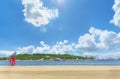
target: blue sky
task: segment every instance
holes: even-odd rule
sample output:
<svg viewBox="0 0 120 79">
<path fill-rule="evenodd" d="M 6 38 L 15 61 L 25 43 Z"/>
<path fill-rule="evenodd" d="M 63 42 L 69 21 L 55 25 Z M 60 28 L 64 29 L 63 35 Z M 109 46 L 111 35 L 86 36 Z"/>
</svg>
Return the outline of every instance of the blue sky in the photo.
<svg viewBox="0 0 120 79">
<path fill-rule="evenodd" d="M 64 48 L 64 45 L 69 47 L 72 46 L 69 52 L 75 53 L 72 51 L 80 50 L 78 51 L 85 52 L 91 54 L 90 51 L 88 51 L 86 46 L 82 46 L 78 44 L 85 44 L 85 43 L 87 41 L 83 41 L 79 38 L 83 36 L 83 38 L 87 40 L 88 37 L 85 36 L 85 34 L 89 34 L 92 35 L 93 32 L 91 33 L 88 32 L 93 29 L 99 31 L 104 32 L 106 29 L 108 34 L 109 33 L 113 32 L 117 34 L 115 35 L 119 35 L 120 26 L 119 21 L 120 23 L 120 18 L 117 18 L 117 21 L 115 16 L 120 16 L 120 15 L 119 10 L 114 11 L 113 5 L 120 5 L 120 0 L 35 0 L 34 2 L 31 0 L 2 0 L 0 4 L 0 11 L 1 9 L 0 18 L 0 22 L 1 20 L 0 27 L 0 42 L 1 46 L 0 47 L 1 55 L 8 54 L 8 56 L 11 52 L 15 51 L 19 51 L 17 52 L 22 53 L 24 48 L 24 52 L 26 50 L 25 54 L 30 52 L 27 48 L 31 49 L 30 45 L 31 47 L 32 45 L 33 50 L 37 50 L 37 46 L 39 48 L 40 46 L 41 50 L 37 52 L 41 52 L 47 45 L 50 49 L 45 51 L 47 52 L 55 50 L 60 51 L 54 48 L 57 44 L 59 49 L 59 44 L 61 45 L 62 42 L 63 46 L 60 48 Z M 100 48 L 99 51 L 95 51 L 90 48 L 91 50 L 95 52 L 96 53 L 92 53 L 95 55 L 100 52 Z M 102 41 L 98 38 L 97 38 L 101 43 L 101 45 L 103 41 Z M 108 52 L 110 50 L 108 49 L 103 49 Z M 118 49 L 115 49 L 111 51 L 118 51 Z M 95 42 L 96 47 L 98 48 L 99 44 L 97 46 Z M 118 43 L 116 48 L 119 48 Z M 34 11 L 31 14 L 30 11 Z M 111 23 L 110 20 L 114 20 Z M 32 6 L 35 4 L 36 6 Z M 119 14 L 115 14 L 118 12 Z M 115 38 L 119 39 L 118 37 Z M 53 51 L 56 53 L 58 52 Z M 37 9 L 33 9 L 36 8 L 37 7 Z M 98 36 L 100 36 L 99 33 Z M 90 43 L 86 43 L 87 44 L 89 44 Z"/>
</svg>

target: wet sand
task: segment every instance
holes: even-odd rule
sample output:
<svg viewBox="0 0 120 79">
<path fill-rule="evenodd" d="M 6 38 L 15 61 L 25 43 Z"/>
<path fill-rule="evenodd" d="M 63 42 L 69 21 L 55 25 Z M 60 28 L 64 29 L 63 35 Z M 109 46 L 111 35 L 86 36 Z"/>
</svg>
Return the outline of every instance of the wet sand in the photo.
<svg viewBox="0 0 120 79">
<path fill-rule="evenodd" d="M 120 79 L 120 66 L 0 66 L 0 79 Z"/>
</svg>

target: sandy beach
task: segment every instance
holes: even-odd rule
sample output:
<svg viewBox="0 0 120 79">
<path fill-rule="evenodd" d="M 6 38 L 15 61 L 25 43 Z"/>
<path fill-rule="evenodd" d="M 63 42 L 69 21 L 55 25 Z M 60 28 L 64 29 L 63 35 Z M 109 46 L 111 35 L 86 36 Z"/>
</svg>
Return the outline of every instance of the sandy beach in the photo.
<svg viewBox="0 0 120 79">
<path fill-rule="evenodd" d="M 0 79 L 120 79 L 120 66 L 0 66 Z"/>
</svg>

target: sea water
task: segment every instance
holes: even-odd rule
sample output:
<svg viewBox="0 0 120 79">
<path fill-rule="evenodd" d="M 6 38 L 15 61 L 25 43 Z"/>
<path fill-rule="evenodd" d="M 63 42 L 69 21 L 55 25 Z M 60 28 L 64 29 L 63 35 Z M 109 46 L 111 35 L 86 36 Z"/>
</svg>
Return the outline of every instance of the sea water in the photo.
<svg viewBox="0 0 120 79">
<path fill-rule="evenodd" d="M 120 60 L 82 60 L 78 61 L 74 60 L 60 61 L 55 61 L 44 60 L 40 61 L 16 61 L 16 65 L 21 66 L 68 66 L 66 65 L 75 66 L 120 66 Z M 9 61 L 0 61 L 0 66 L 6 66 L 10 65 Z"/>
</svg>

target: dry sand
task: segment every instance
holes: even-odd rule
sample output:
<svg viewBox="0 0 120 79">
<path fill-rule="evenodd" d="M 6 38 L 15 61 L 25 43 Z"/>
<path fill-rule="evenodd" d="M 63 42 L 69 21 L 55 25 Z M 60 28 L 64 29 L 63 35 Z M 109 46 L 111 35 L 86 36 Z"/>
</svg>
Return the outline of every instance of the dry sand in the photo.
<svg viewBox="0 0 120 79">
<path fill-rule="evenodd" d="M 120 79 L 120 66 L 0 66 L 0 79 Z"/>
</svg>

